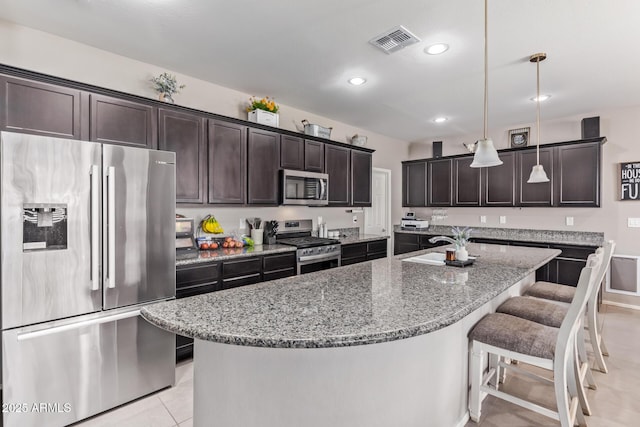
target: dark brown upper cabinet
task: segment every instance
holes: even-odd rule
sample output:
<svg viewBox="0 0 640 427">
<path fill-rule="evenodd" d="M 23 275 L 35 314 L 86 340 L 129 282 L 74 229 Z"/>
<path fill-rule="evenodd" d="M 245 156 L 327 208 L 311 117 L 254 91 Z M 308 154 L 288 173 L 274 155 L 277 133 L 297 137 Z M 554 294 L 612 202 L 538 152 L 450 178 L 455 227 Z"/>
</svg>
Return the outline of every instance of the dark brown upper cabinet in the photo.
<svg viewBox="0 0 640 427">
<path fill-rule="evenodd" d="M 516 154 L 512 152 L 500 153 L 500 158 L 504 164 L 498 166 L 482 168 L 482 206 L 504 207 L 515 206 L 516 202 L 515 192 L 516 186 Z"/>
<path fill-rule="evenodd" d="M 246 200 L 247 130 L 246 126 L 223 121 L 209 120 L 208 149 L 208 202 L 214 204 L 244 204 Z"/>
<path fill-rule="evenodd" d="M 90 94 L 90 140 L 96 142 L 136 146 L 144 148 L 157 148 L 157 113 L 155 107 L 135 102 L 102 95 Z"/>
<path fill-rule="evenodd" d="M 325 151 L 324 146 L 325 144 L 321 142 L 310 140 L 304 140 L 304 170 L 311 172 L 324 172 L 324 155 Z"/>
<path fill-rule="evenodd" d="M 474 159 L 472 155 L 453 159 L 454 187 L 454 201 L 453 206 L 480 206 L 481 192 L 481 168 L 471 168 L 470 165 Z"/>
<path fill-rule="evenodd" d="M 426 193 L 427 171 L 427 164 L 425 160 L 424 162 L 410 163 L 403 164 L 402 187 L 403 188 L 402 203 L 403 207 L 422 207 L 426 206 Z"/>
<path fill-rule="evenodd" d="M 176 203 L 205 203 L 207 157 L 206 152 L 206 120 L 203 116 L 179 112 L 161 108 L 159 110 L 158 150 L 172 151 L 176 153 Z"/>
<path fill-rule="evenodd" d="M 0 97 L 2 104 L 0 122 L 0 129 L 8 131 L 71 139 L 82 139 L 81 132 L 81 91 L 64 87 L 41 83 L 5 76 L 0 76 Z M 88 125 L 88 119 L 84 125 Z"/>
<path fill-rule="evenodd" d="M 247 203 L 261 205 L 278 205 L 278 194 L 280 147 L 280 134 L 273 132 L 253 128 L 249 128 L 248 135 L 248 145 L 247 154 L 248 158 L 247 169 Z"/>
<path fill-rule="evenodd" d="M 351 204 L 355 206 L 370 207 L 372 203 L 372 155 L 369 153 L 351 150 Z"/>
<path fill-rule="evenodd" d="M 348 206 L 350 202 L 350 191 L 351 187 L 350 178 L 350 149 L 327 144 L 325 144 L 325 171 L 329 177 L 328 189 L 329 205 L 338 206 Z"/>
<path fill-rule="evenodd" d="M 282 135 L 280 143 L 280 167 L 284 169 L 304 170 L 305 165 L 304 154 L 305 143 L 303 139 L 299 137 L 295 137 L 287 135 Z"/>
<path fill-rule="evenodd" d="M 516 182 L 518 186 L 516 193 L 517 195 L 517 205 L 525 207 L 544 207 L 553 206 L 554 181 L 556 177 L 554 173 L 554 147 L 540 148 L 540 164 L 542 164 L 550 182 L 544 183 L 527 183 L 533 166 L 537 164 L 536 153 L 536 149 L 528 149 L 516 152 L 517 160 L 518 164 L 517 169 L 517 177 Z"/>
<path fill-rule="evenodd" d="M 452 206 L 452 159 L 439 159 L 437 160 L 432 160 L 428 162 L 428 175 L 427 184 L 428 206 Z"/>
<path fill-rule="evenodd" d="M 578 144 L 557 147 L 557 165 L 556 188 L 557 206 L 564 207 L 600 207 L 600 201 L 601 148 L 599 142 Z"/>
</svg>

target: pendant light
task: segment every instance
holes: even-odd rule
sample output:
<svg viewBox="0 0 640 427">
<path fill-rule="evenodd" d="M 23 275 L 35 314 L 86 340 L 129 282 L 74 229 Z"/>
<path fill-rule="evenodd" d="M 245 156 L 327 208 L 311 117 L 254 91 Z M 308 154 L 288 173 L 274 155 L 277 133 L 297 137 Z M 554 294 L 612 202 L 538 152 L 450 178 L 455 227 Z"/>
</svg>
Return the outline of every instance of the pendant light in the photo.
<svg viewBox="0 0 640 427">
<path fill-rule="evenodd" d="M 482 140 L 477 141 L 477 148 L 475 152 L 473 161 L 470 166 L 474 168 L 498 166 L 504 163 L 499 158 L 492 140 L 487 137 L 488 127 L 488 47 L 487 0 L 485 0 L 484 5 L 484 131 Z"/>
<path fill-rule="evenodd" d="M 536 100 L 537 111 L 536 118 L 536 131 L 537 135 L 536 154 L 536 165 L 534 165 L 527 183 L 542 183 L 549 182 L 549 179 L 543 167 L 540 163 L 540 104 L 540 78 L 539 63 L 547 58 L 546 53 L 537 53 L 530 56 L 530 62 L 536 62 L 537 87 Z"/>
</svg>

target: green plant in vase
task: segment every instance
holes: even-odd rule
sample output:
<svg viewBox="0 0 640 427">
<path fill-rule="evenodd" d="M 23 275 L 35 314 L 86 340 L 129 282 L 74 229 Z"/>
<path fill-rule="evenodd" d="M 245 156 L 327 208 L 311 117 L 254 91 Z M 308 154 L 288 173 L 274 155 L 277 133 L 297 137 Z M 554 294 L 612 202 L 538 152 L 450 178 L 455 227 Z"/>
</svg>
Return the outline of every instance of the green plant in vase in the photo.
<svg viewBox="0 0 640 427">
<path fill-rule="evenodd" d="M 154 90 L 159 94 L 159 99 L 168 102 L 174 103 L 173 95 L 179 93 L 179 90 L 185 88 L 187 85 L 178 85 L 175 75 L 164 72 L 158 76 L 150 79 L 154 86 Z"/>
</svg>

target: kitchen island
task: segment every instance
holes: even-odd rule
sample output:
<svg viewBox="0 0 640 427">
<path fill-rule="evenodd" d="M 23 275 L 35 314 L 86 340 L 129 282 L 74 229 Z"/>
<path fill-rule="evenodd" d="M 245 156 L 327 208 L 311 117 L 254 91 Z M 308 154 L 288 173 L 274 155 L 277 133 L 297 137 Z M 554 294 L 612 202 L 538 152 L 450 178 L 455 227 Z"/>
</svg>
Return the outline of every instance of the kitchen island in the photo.
<svg viewBox="0 0 640 427">
<path fill-rule="evenodd" d="M 490 312 L 511 295 L 516 295 L 534 281 L 535 270 L 559 254 L 558 250 L 533 248 L 470 244 L 469 253 L 478 257 L 473 266 L 464 268 L 420 264 L 401 260 L 427 251 L 384 259 L 148 306 L 141 312 L 146 319 L 164 329 L 195 338 L 194 369 L 194 422 L 195 426 L 379 426 L 463 426 L 467 419 L 467 333 L 481 317 Z"/>
</svg>

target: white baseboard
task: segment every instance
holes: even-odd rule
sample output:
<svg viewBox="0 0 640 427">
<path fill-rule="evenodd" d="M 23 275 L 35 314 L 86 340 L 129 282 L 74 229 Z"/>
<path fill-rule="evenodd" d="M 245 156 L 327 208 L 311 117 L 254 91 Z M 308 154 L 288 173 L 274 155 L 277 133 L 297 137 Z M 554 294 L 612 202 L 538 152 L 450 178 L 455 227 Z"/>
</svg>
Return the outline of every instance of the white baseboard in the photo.
<svg viewBox="0 0 640 427">
<path fill-rule="evenodd" d="M 640 306 L 629 304 L 622 303 L 604 300 L 603 299 L 603 304 L 615 306 L 625 308 L 636 310 L 640 310 Z"/>
<path fill-rule="evenodd" d="M 456 423 L 455 427 L 464 427 L 470 419 L 470 415 L 468 409 L 466 412 L 460 420 Z"/>
</svg>

